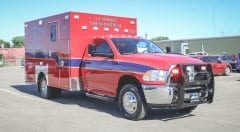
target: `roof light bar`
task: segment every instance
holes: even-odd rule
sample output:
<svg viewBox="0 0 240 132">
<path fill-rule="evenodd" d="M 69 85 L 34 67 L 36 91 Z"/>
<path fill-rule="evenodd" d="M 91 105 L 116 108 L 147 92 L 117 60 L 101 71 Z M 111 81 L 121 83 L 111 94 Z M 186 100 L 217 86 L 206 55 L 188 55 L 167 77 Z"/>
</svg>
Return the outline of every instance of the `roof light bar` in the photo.
<svg viewBox="0 0 240 132">
<path fill-rule="evenodd" d="M 114 29 L 115 32 L 119 32 L 119 29 L 117 28 Z"/>
<path fill-rule="evenodd" d="M 43 24 L 43 21 L 41 20 L 39 20 L 38 24 L 41 25 Z"/>
<path fill-rule="evenodd" d="M 135 23 L 135 21 L 130 21 L 130 24 L 134 25 Z"/>
<path fill-rule="evenodd" d="M 109 31 L 109 28 L 108 27 L 104 27 L 104 31 Z"/>
<path fill-rule="evenodd" d="M 74 19 L 79 19 L 80 18 L 79 15 L 74 15 Z"/>
<path fill-rule="evenodd" d="M 69 15 L 65 15 L 64 19 L 65 17 L 66 21 L 69 17 Z"/>
<path fill-rule="evenodd" d="M 82 28 L 81 26 L 82 30 L 87 30 L 87 26 L 82 26 Z"/>
<path fill-rule="evenodd" d="M 97 27 L 93 27 L 93 30 L 97 31 L 99 28 Z"/>
</svg>

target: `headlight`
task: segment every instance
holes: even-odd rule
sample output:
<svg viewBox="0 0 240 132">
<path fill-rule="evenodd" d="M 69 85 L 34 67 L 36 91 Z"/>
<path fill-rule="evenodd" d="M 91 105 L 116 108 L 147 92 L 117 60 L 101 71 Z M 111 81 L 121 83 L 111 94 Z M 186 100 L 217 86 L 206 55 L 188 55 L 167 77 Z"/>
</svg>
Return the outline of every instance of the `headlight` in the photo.
<svg viewBox="0 0 240 132">
<path fill-rule="evenodd" d="M 148 71 L 144 74 L 143 79 L 145 81 L 159 81 L 166 82 L 167 78 L 167 71 L 161 70 L 150 70 Z"/>
</svg>

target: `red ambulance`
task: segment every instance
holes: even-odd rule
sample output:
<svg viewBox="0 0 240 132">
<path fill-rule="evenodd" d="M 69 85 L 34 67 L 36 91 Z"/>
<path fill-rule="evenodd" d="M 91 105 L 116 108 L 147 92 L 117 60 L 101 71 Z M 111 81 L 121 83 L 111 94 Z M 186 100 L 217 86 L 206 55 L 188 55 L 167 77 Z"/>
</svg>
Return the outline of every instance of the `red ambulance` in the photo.
<svg viewBox="0 0 240 132">
<path fill-rule="evenodd" d="M 137 37 L 137 20 L 133 18 L 75 12 L 65 13 L 36 20 L 25 23 L 25 64 L 26 82 L 37 84 L 39 95 L 45 98 L 51 98 L 58 97 L 62 90 L 69 91 L 79 91 L 84 92 L 87 96 L 107 101 L 115 101 L 119 103 L 119 107 L 125 118 L 133 120 L 138 120 L 144 118 L 150 108 L 176 109 L 180 112 L 190 112 L 200 104 L 205 103 L 212 103 L 214 94 L 214 78 L 212 74 L 211 66 L 199 60 L 183 56 L 165 54 L 159 46 L 150 41 L 143 38 Z"/>
</svg>

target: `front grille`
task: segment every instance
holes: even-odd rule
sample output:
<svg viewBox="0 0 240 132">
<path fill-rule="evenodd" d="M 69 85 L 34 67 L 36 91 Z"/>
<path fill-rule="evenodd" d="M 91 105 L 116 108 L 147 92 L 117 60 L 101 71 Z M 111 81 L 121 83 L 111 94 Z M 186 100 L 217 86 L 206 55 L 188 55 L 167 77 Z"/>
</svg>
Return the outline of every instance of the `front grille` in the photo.
<svg viewBox="0 0 240 132">
<path fill-rule="evenodd" d="M 174 95 L 172 104 L 177 106 L 179 108 L 184 107 L 188 105 L 194 104 L 194 105 L 206 102 L 212 102 L 213 96 L 214 82 L 212 73 L 211 68 L 211 66 L 206 64 L 194 64 L 190 65 L 177 65 L 176 67 L 180 68 L 182 76 L 176 80 L 173 79 L 173 76 L 170 80 L 170 85 L 175 87 L 174 91 Z M 202 70 L 202 66 L 206 66 L 206 70 Z"/>
<path fill-rule="evenodd" d="M 183 78 L 184 83 L 191 85 L 198 85 L 205 84 L 209 81 L 211 73 L 209 66 L 205 65 L 183 65 L 181 66 L 182 70 Z M 208 68 L 204 71 L 202 71 L 201 68 L 202 66 L 206 66 Z"/>
<path fill-rule="evenodd" d="M 207 73 L 197 73 L 195 77 L 194 78 L 195 81 L 200 81 L 209 79 L 208 78 Z"/>
</svg>

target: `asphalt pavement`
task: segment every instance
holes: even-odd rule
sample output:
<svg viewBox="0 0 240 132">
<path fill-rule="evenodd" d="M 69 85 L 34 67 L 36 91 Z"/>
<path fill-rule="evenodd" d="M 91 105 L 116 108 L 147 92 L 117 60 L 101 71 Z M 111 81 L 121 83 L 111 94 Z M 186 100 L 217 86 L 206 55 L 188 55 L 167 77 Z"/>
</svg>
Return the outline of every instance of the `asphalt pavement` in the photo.
<svg viewBox="0 0 240 132">
<path fill-rule="evenodd" d="M 230 76 L 215 76 L 215 96 L 213 104 L 203 104 L 198 106 L 191 114 L 185 115 L 180 115 L 173 110 L 151 110 L 145 120 L 131 121 L 123 118 L 116 103 L 112 103 L 101 101 L 87 97 L 78 92 L 63 92 L 61 97 L 56 99 L 50 100 L 43 99 L 38 96 L 36 86 L 34 85 L 25 84 L 24 79 L 24 67 L 0 67 L 0 131 L 3 132 L 43 132 L 52 132 L 56 131 L 61 132 L 77 132 L 81 131 L 108 132 L 122 132 L 126 131 L 137 132 L 165 132 L 163 131 L 172 132 L 223 132 L 240 132 L 240 73 L 234 73 Z"/>
</svg>

